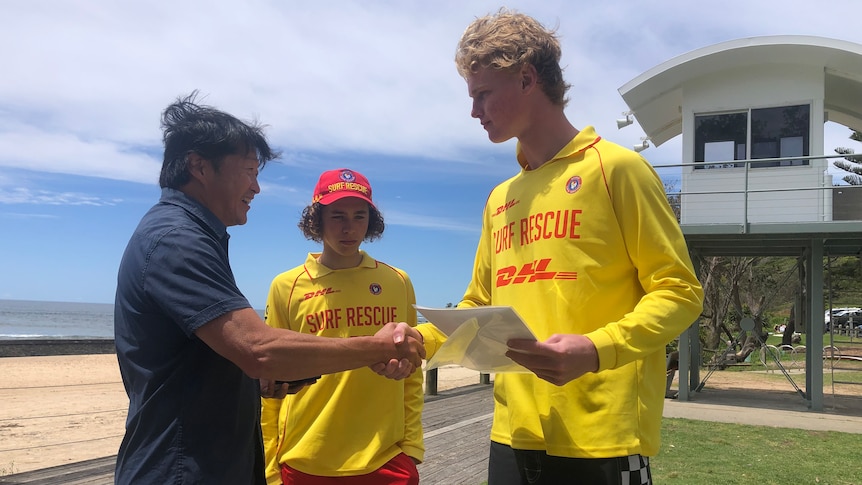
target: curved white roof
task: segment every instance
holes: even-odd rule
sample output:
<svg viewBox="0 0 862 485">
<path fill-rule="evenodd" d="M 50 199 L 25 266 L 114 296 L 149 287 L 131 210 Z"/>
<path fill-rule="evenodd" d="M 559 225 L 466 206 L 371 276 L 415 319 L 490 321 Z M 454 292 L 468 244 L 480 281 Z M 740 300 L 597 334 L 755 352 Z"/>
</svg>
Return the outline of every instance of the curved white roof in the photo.
<svg viewBox="0 0 862 485">
<path fill-rule="evenodd" d="M 682 88 L 688 83 L 712 73 L 754 65 L 768 64 L 795 64 L 823 68 L 825 73 L 825 95 L 824 104 L 829 120 L 862 132 L 862 45 L 845 41 L 812 36 L 781 35 L 738 39 L 698 49 L 671 59 L 650 69 L 619 88 L 619 92 L 653 144 L 657 146 L 682 133 Z"/>
</svg>

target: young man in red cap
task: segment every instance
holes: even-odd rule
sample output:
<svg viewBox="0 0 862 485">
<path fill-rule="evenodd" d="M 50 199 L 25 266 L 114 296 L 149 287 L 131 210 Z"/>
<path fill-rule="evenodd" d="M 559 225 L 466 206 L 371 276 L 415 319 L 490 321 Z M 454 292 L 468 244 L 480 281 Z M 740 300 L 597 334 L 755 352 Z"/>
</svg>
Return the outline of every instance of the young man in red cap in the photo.
<svg viewBox="0 0 862 485">
<path fill-rule="evenodd" d="M 421 422 L 423 399 L 421 368 L 402 381 L 383 378 L 366 368 L 326 375 L 280 399 L 263 399 L 261 418 L 267 462 L 267 479 L 270 484 L 310 484 L 340 482 L 358 485 L 419 484 L 417 465 L 424 457 Z M 360 248 L 361 242 L 378 239 L 384 231 L 383 218 L 372 200 L 371 186 L 362 174 L 348 169 L 324 171 L 316 185 L 312 204 L 304 209 L 298 225 L 306 238 L 323 244 L 322 252 L 309 254 L 302 265 L 276 276 L 272 283 L 266 306 L 266 321 L 270 326 L 289 329 L 305 334 L 336 338 L 372 335 L 389 321 L 400 321 L 416 326 L 415 294 L 407 273 L 372 258 Z"/>
</svg>

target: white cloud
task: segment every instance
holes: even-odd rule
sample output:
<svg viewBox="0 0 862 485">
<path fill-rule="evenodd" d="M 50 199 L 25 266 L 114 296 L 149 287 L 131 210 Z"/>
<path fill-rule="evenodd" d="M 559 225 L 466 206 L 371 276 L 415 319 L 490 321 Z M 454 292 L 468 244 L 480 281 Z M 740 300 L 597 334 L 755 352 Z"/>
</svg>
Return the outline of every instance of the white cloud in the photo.
<svg viewBox="0 0 862 485">
<path fill-rule="evenodd" d="M 141 152 L 135 152 L 115 141 L 84 139 L 78 134 L 67 132 L 46 132 L 33 127 L 0 132 L 0 167 L 19 168 L 47 172 L 90 176 L 152 184 L 158 181 L 160 161 Z"/>
<path fill-rule="evenodd" d="M 459 35 L 473 18 L 498 9 L 497 1 L 391 2 L 288 2 L 253 0 L 240 3 L 225 0 L 129 2 L 51 0 L 5 2 L 4 27 L 0 32 L 5 74 L 0 80 L 0 166 L 152 183 L 157 176 L 159 159 L 134 150 L 160 151 L 159 112 L 178 96 L 200 88 L 206 102 L 245 118 L 256 117 L 270 126 L 268 133 L 275 144 L 292 152 L 357 152 L 468 161 L 478 151 L 493 151 L 477 122 L 469 117 L 470 106 L 463 80 L 457 75 L 452 59 Z M 672 0 L 640 8 L 629 1 L 615 0 L 575 6 L 564 0 L 537 2 L 518 0 L 509 3 L 561 31 L 566 78 L 573 84 L 569 114 L 576 126 L 595 125 L 603 136 L 627 146 L 636 143 L 641 134 L 636 126 L 618 133 L 614 121 L 626 107 L 615 89 L 645 70 L 688 51 L 733 38 L 784 33 L 834 36 L 843 40 L 862 42 L 862 31 L 836 27 L 843 14 L 856 11 L 856 0 L 834 0 L 815 10 L 807 2 L 726 0 L 720 4 Z"/>
<path fill-rule="evenodd" d="M 166 104 L 198 88 L 206 102 L 246 119 L 255 117 L 267 125 L 271 142 L 284 152 L 284 170 L 265 170 L 261 176 L 262 192 L 254 204 L 254 223 L 232 229 L 232 256 L 242 288 L 261 305 L 273 271 L 295 255 L 318 247 L 296 235 L 294 209 L 306 205 L 320 167 L 343 161 L 371 176 L 388 223 L 412 242 L 382 241 L 386 260 L 410 262 L 419 300 L 445 303 L 468 276 L 486 192 L 517 169 L 512 157 L 514 142 L 492 145 L 477 122 L 469 117 L 470 99 L 452 61 L 457 40 L 471 19 L 499 9 L 500 0 L 329 0 L 314 2 L 271 0 L 162 0 L 114 2 L 106 0 L 7 0 L 2 3 L 0 102 L 0 219 L 11 222 L 17 237 L 0 238 L 0 246 L 32 280 L 0 281 L 0 295 L 74 301 L 113 301 L 115 262 L 129 232 L 156 197 L 162 147 L 159 117 Z M 774 34 L 819 35 L 862 44 L 862 31 L 843 22 L 858 11 L 858 0 L 829 0 L 816 5 L 798 0 L 657 1 L 605 0 L 601 2 L 510 0 L 505 3 L 560 29 L 566 80 L 573 85 L 567 114 L 577 128 L 592 124 L 603 137 L 630 147 L 644 134 L 637 124 L 618 131 L 614 121 L 627 107 L 616 90 L 639 74 L 678 55 L 727 40 Z M 654 165 L 679 163 L 682 149 L 680 138 L 642 152 Z M 82 230 L 82 238 L 44 238 L 41 231 L 56 231 L 55 220 Z M 849 145 L 845 129 L 825 134 L 825 151 Z M 66 285 L 81 273 L 74 263 L 87 260 L 92 285 Z M 418 184 L 433 184 L 441 204 L 431 203 Z M 141 183 L 111 183 L 77 175 Z M 50 259 L 71 250 L 76 258 Z"/>
<path fill-rule="evenodd" d="M 26 188 L 19 188 L 7 189 L 0 187 L 0 204 L 24 204 L 47 205 L 86 206 L 110 206 L 115 205 L 120 201 L 116 199 L 106 199 L 85 194 L 72 192 L 57 192 L 42 190 L 33 190 Z"/>
<path fill-rule="evenodd" d="M 479 227 L 475 224 L 467 224 L 461 223 L 440 217 L 436 217 L 404 212 L 393 210 L 387 210 L 385 214 L 385 220 L 387 224 L 428 229 L 434 229 L 452 232 L 461 232 L 479 234 Z"/>
<path fill-rule="evenodd" d="M 24 220 L 33 219 L 58 219 L 58 216 L 51 214 L 38 214 L 20 213 L 4 212 L 0 212 L 0 217 L 8 219 Z"/>
<path fill-rule="evenodd" d="M 270 198 L 278 200 L 288 205 L 296 207 L 303 207 L 307 205 L 308 191 L 304 191 L 292 186 L 260 181 L 261 192 L 255 198 Z"/>
</svg>

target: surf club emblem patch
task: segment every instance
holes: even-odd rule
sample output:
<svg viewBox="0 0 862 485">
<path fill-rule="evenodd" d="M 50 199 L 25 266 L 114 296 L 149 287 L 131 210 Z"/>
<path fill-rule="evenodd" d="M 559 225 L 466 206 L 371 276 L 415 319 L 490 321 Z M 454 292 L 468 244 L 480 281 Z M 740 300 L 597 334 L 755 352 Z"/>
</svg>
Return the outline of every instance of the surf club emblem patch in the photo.
<svg viewBox="0 0 862 485">
<path fill-rule="evenodd" d="M 566 184 L 566 192 L 570 194 L 577 192 L 580 188 L 582 184 L 582 180 L 580 176 L 574 176 L 570 178 Z"/>
<path fill-rule="evenodd" d="M 370 293 L 374 295 L 378 295 L 382 292 L 382 288 L 379 284 L 375 283 L 372 283 L 369 287 L 369 289 Z"/>
<path fill-rule="evenodd" d="M 356 178 L 353 172 L 349 170 L 343 170 L 340 175 L 341 180 L 345 182 L 354 182 Z"/>
</svg>

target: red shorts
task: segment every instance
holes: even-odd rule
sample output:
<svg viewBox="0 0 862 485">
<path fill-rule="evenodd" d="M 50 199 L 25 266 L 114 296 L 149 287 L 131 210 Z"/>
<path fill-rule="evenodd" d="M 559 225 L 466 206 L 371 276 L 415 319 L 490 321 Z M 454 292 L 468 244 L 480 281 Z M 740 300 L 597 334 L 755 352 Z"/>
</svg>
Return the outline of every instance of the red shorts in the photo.
<svg viewBox="0 0 862 485">
<path fill-rule="evenodd" d="M 401 453 L 373 472 L 364 475 L 331 477 L 310 475 L 291 468 L 285 464 L 281 464 L 281 477 L 284 485 L 327 485 L 331 484 L 370 485 L 419 485 L 419 476 L 417 468 L 412 459 L 404 453 Z"/>
</svg>

